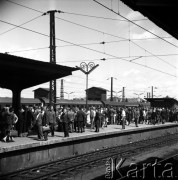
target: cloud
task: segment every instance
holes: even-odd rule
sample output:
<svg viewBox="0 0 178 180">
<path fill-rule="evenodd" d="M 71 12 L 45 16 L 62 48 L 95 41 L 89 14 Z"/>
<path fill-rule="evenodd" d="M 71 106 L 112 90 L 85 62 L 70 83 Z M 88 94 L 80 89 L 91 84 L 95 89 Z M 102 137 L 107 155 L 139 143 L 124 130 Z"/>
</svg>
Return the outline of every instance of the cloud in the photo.
<svg viewBox="0 0 178 180">
<path fill-rule="evenodd" d="M 125 17 L 130 20 L 137 20 L 143 18 L 143 15 L 136 11 L 137 12 L 133 11 L 130 11 Z"/>
<path fill-rule="evenodd" d="M 133 74 L 136 75 L 137 75 L 141 72 L 139 70 L 135 69 L 131 69 L 129 70 L 124 72 L 123 76 L 126 77 Z"/>
<path fill-rule="evenodd" d="M 149 38 L 156 37 L 150 33 L 146 31 L 142 33 L 131 33 L 131 37 L 132 39 L 136 39 Z M 148 30 L 151 32 L 155 34 L 155 30 L 151 29 L 153 30 Z"/>
</svg>

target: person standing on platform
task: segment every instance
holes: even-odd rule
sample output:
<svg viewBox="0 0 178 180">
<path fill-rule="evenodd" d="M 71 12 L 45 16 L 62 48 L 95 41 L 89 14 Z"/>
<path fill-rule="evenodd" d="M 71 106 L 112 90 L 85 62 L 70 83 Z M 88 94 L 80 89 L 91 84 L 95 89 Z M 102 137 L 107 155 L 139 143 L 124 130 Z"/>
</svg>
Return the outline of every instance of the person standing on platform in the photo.
<svg viewBox="0 0 178 180">
<path fill-rule="evenodd" d="M 140 108 L 140 112 L 139 115 L 140 113 L 139 118 L 139 123 L 141 124 L 142 123 L 143 125 L 143 108 Z"/>
<path fill-rule="evenodd" d="M 166 119 L 166 111 L 164 107 L 161 112 L 161 118 L 162 124 L 164 124 Z"/>
<path fill-rule="evenodd" d="M 27 135 L 26 136 L 28 137 L 32 129 L 34 119 L 32 111 L 32 108 L 30 107 L 26 107 L 27 109 L 25 114 L 24 115 L 26 119 L 26 129 Z"/>
<path fill-rule="evenodd" d="M 16 125 L 16 128 L 18 132 L 18 137 L 22 137 L 23 130 L 24 116 L 24 111 L 23 107 L 20 107 L 17 114 L 18 118 L 18 121 Z"/>
<path fill-rule="evenodd" d="M 76 108 L 75 106 L 74 111 L 75 116 L 74 121 L 74 132 L 77 132 L 78 124 L 77 119 L 77 115 L 76 117 L 78 110 L 77 106 Z"/>
<path fill-rule="evenodd" d="M 45 127 L 49 126 L 50 116 L 52 116 L 52 113 L 50 114 L 49 110 L 45 105 L 42 109 L 42 126 L 47 126 Z M 47 141 L 48 140 L 48 136 L 49 130 L 48 132 L 47 130 L 43 132 L 44 140 Z M 54 123 L 52 121 L 54 120 L 51 118 L 51 123 Z"/>
<path fill-rule="evenodd" d="M 152 120 L 152 124 L 155 125 L 156 124 L 156 120 L 157 114 L 156 113 L 156 109 L 154 108 L 152 112 L 151 118 Z"/>
<path fill-rule="evenodd" d="M 7 108 L 7 112 L 5 117 L 6 119 L 7 126 L 5 127 L 7 127 L 6 132 L 6 136 L 3 138 L 4 142 L 9 141 L 15 142 L 14 141 L 14 140 L 12 136 L 10 131 L 11 131 L 16 123 L 17 123 L 18 119 L 17 115 L 14 113 L 14 109 L 11 107 L 12 108 Z"/>
<path fill-rule="evenodd" d="M 126 112 L 124 108 L 122 110 L 121 118 L 122 116 L 121 122 L 122 120 L 122 129 L 125 129 L 125 125 L 126 121 L 125 123 L 126 119 Z"/>
<path fill-rule="evenodd" d="M 72 108 L 69 108 L 68 114 L 69 120 L 69 131 L 71 134 L 74 130 L 74 124 L 75 114 Z"/>
<path fill-rule="evenodd" d="M 143 123 L 146 124 L 146 118 L 147 114 L 146 115 L 147 112 L 145 111 L 147 110 L 143 108 Z"/>
<path fill-rule="evenodd" d="M 136 108 L 134 115 L 135 117 L 135 126 L 138 127 L 138 125 L 140 117 L 140 112 L 139 108 Z"/>
<path fill-rule="evenodd" d="M 51 106 L 48 113 L 49 113 L 49 124 L 52 138 L 53 136 L 54 138 L 54 129 L 55 131 L 54 127 L 56 122 L 56 114 L 54 110 L 53 106 Z"/>
<path fill-rule="evenodd" d="M 36 127 L 38 139 L 39 141 L 43 141 L 44 139 L 43 138 L 42 123 L 42 113 L 41 108 L 37 108 L 39 109 L 36 109 Z"/>
<path fill-rule="evenodd" d="M 91 128 L 90 127 L 91 130 L 94 129 L 94 120 L 96 113 L 94 107 L 91 107 L 90 110 L 90 116 Z"/>
<path fill-rule="evenodd" d="M 89 127 L 90 126 L 91 127 L 90 113 L 90 109 L 89 107 L 86 111 L 86 126 Z"/>
<path fill-rule="evenodd" d="M 147 124 L 151 124 L 151 116 L 152 114 L 151 109 L 148 109 L 147 114 Z"/>
<path fill-rule="evenodd" d="M 127 112 L 128 114 L 128 124 L 129 126 L 132 120 L 132 112 L 130 107 Z"/>
<path fill-rule="evenodd" d="M 96 109 L 96 113 L 94 121 L 95 121 L 95 125 L 96 129 L 95 132 L 99 132 L 100 121 L 100 117 L 101 117 L 98 109 Z"/>
<path fill-rule="evenodd" d="M 79 107 L 79 111 L 78 111 L 76 116 L 77 116 L 78 129 L 78 133 L 81 132 L 81 133 L 84 132 L 84 127 L 85 117 L 85 113 L 83 112 L 81 107 Z"/>
<path fill-rule="evenodd" d="M 63 113 L 62 111 L 61 119 L 63 123 L 63 125 L 64 137 L 69 137 L 69 130 L 68 132 L 69 126 L 68 127 L 69 123 L 69 120 L 68 113 L 66 108 L 63 108 Z"/>
<path fill-rule="evenodd" d="M 122 123 L 121 118 L 122 120 L 122 112 L 121 108 L 118 108 L 117 111 L 117 125 L 121 125 Z"/>
</svg>

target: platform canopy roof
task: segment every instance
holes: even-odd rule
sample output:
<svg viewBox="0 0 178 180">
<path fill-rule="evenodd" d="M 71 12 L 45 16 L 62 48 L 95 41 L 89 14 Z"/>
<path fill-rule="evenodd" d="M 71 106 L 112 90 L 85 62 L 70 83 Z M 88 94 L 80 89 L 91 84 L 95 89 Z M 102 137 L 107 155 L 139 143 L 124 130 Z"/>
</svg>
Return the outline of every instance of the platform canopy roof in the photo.
<svg viewBox="0 0 178 180">
<path fill-rule="evenodd" d="M 176 99 L 167 97 L 165 98 L 144 98 L 149 102 L 150 102 L 152 107 L 161 107 L 170 108 L 177 107 L 178 105 L 178 101 Z"/>
<path fill-rule="evenodd" d="M 178 1 L 176 0 L 120 0 L 123 2 L 135 11 L 138 11 L 149 19 L 153 22 L 158 26 L 163 29 L 171 35 L 177 39 L 178 39 Z"/>
<path fill-rule="evenodd" d="M 0 53 L 0 87 L 3 88 L 11 89 L 17 88 L 21 90 L 37 85 L 47 82 L 51 80 L 61 78 L 72 74 L 72 71 L 79 70 L 76 68 L 72 68 L 70 67 L 53 64 L 47 62 L 43 62 L 35 60 L 25 58 L 6 54 Z"/>
</svg>

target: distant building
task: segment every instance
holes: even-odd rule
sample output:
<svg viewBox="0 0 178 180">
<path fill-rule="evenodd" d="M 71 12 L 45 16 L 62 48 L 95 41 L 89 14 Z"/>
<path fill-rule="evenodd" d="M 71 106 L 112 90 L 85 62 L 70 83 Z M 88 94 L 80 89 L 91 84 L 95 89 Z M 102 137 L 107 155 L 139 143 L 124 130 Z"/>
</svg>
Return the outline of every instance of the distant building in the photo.
<svg viewBox="0 0 178 180">
<path fill-rule="evenodd" d="M 40 98 L 38 99 L 44 98 L 49 99 L 49 97 L 50 89 L 48 88 L 37 88 L 39 89 L 35 89 L 34 92 L 34 98 Z"/>
<path fill-rule="evenodd" d="M 106 96 L 107 90 L 99 87 L 92 87 L 86 90 L 88 94 L 88 100 L 102 101 L 106 101 Z"/>
<path fill-rule="evenodd" d="M 145 98 L 149 103 L 150 101 L 151 107 L 159 107 L 164 108 L 162 107 L 167 108 L 178 108 L 178 101 L 176 99 L 172 98 L 168 98 L 170 97 L 166 98 Z"/>
</svg>

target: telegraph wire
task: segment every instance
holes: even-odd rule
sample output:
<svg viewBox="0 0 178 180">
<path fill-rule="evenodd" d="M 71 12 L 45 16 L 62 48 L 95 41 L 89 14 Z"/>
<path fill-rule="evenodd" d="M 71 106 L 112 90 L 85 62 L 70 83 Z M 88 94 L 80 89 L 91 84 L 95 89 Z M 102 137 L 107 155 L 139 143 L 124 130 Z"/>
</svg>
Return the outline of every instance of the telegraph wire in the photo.
<svg viewBox="0 0 178 180">
<path fill-rule="evenodd" d="M 131 20 L 130 20 L 122 15 L 120 14 L 119 14 L 106 6 L 99 2 L 95 0 L 92 0 L 95 2 L 107 9 L 114 13 L 127 20 L 133 24 L 148 32 L 153 35 L 157 37 L 171 45 L 177 48 L 178 48 L 178 46 L 164 39 L 150 31 L 143 27 L 137 24 Z"/>
</svg>

